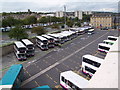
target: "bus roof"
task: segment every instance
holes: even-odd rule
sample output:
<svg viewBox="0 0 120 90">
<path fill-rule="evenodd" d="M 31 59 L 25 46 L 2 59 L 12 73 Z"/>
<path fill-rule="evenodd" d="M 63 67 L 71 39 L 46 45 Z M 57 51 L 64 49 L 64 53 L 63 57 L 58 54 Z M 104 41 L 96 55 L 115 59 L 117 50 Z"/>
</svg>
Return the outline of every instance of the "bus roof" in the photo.
<svg viewBox="0 0 120 90">
<path fill-rule="evenodd" d="M 90 31 L 94 31 L 94 29 L 89 29 L 91 30 L 87 30 Z"/>
<path fill-rule="evenodd" d="M 42 35 L 42 36 L 47 38 L 50 39 L 53 37 L 46 35 Z"/>
<path fill-rule="evenodd" d="M 85 55 L 84 55 L 81 57 L 87 58 L 93 61 L 100 63 L 102 63 L 104 60 L 95 56 L 87 54 Z"/>
<path fill-rule="evenodd" d="M 22 41 L 23 41 L 25 45 L 29 45 L 33 44 L 30 40 L 26 39 L 22 39 Z"/>
<path fill-rule="evenodd" d="M 33 90 L 43 89 L 52 90 L 48 85 L 44 85 L 44 86 L 37 87 L 32 89 Z"/>
<path fill-rule="evenodd" d="M 116 38 L 117 39 L 119 37 L 113 36 L 108 36 L 108 38 L 111 37 L 112 38 Z"/>
<path fill-rule="evenodd" d="M 36 36 L 38 39 L 43 40 L 47 40 L 47 39 L 41 36 Z"/>
<path fill-rule="evenodd" d="M 108 42 L 115 43 L 115 41 L 111 40 L 103 40 L 104 42 Z"/>
<path fill-rule="evenodd" d="M 13 85 L 16 79 L 16 78 L 20 71 L 23 66 L 21 65 L 23 64 L 15 64 L 17 65 L 12 65 L 9 69 L 5 74 L 0 82 L 0 85 Z"/>
<path fill-rule="evenodd" d="M 108 47 L 109 47 L 110 49 L 111 45 L 103 43 L 99 43 L 98 45 Z"/>
<path fill-rule="evenodd" d="M 86 88 L 86 86 L 87 86 L 89 81 L 81 76 L 72 71 L 64 71 L 66 72 L 62 72 L 61 75 L 62 76 L 63 76 L 68 80 L 72 82 L 72 83 L 80 88 Z"/>
<path fill-rule="evenodd" d="M 22 48 L 22 47 L 26 48 L 24 44 L 23 43 L 19 41 L 16 41 L 14 42 L 15 44 L 18 48 Z"/>
</svg>

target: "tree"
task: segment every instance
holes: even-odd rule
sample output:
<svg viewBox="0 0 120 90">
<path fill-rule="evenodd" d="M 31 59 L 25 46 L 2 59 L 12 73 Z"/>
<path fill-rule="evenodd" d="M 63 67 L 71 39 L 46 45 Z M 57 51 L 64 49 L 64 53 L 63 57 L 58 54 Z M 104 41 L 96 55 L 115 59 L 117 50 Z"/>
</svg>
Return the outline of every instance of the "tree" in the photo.
<svg viewBox="0 0 120 90">
<path fill-rule="evenodd" d="M 58 24 L 54 24 L 50 27 L 54 28 L 59 29 L 59 25 Z"/>
<path fill-rule="evenodd" d="M 44 24 L 50 22 L 50 20 L 46 17 L 41 17 L 38 21 L 39 23 L 43 23 Z"/>
<path fill-rule="evenodd" d="M 37 23 L 37 18 L 34 16 L 30 16 L 26 17 L 23 21 L 24 21 L 24 24 L 28 25 L 29 24 L 33 24 Z"/>
<path fill-rule="evenodd" d="M 16 27 L 11 30 L 10 29 L 9 36 L 10 38 L 14 38 L 15 39 L 20 40 L 24 38 L 27 38 L 28 36 L 29 35 L 25 32 L 25 28 L 24 30 L 21 26 L 16 26 Z"/>
<path fill-rule="evenodd" d="M 80 22 L 76 22 L 75 25 L 76 26 L 81 27 L 81 23 Z"/>
<path fill-rule="evenodd" d="M 6 18 L 2 20 L 2 27 L 4 27 L 11 26 L 9 27 L 17 25 L 22 25 L 23 24 L 22 20 L 18 19 L 14 19 L 14 18 L 9 16 L 9 17 Z"/>
<path fill-rule="evenodd" d="M 38 26 L 40 27 L 35 27 L 32 29 L 32 33 L 36 33 L 37 35 L 41 35 L 46 33 L 46 32 L 44 28 L 45 27 Z"/>
<path fill-rule="evenodd" d="M 67 27 L 72 27 L 74 23 L 75 22 L 73 22 L 70 20 L 69 20 L 65 23 L 69 26 Z"/>
</svg>

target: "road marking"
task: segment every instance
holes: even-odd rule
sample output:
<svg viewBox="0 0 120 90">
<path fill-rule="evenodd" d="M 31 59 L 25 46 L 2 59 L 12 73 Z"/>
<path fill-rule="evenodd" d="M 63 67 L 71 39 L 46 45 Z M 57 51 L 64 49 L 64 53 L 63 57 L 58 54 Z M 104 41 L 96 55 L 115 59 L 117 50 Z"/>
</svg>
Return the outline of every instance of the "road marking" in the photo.
<svg viewBox="0 0 120 90">
<path fill-rule="evenodd" d="M 57 68 L 55 68 L 57 71 L 61 73 L 62 71 Z"/>
<path fill-rule="evenodd" d="M 57 62 L 50 66 L 38 73 L 34 75 L 28 79 L 24 81 L 23 82 L 21 86 L 22 86 L 28 83 L 38 77 L 51 69 L 55 67 L 61 63 L 69 58 L 79 52 L 93 43 L 104 36 L 104 35 L 108 34 L 108 32 L 104 34 L 98 38 L 84 46 L 84 47 L 81 48 L 69 55 Z"/>
<path fill-rule="evenodd" d="M 36 80 L 35 83 L 37 86 L 40 86 Z"/>
<path fill-rule="evenodd" d="M 46 76 L 52 80 L 53 80 L 52 77 L 50 77 L 47 73 Z"/>
</svg>

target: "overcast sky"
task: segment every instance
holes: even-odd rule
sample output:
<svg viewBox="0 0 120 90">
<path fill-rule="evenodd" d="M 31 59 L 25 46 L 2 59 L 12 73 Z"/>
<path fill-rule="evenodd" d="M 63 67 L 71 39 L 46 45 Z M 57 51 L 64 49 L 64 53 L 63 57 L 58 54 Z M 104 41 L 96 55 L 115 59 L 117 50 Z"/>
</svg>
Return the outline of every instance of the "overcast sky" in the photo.
<svg viewBox="0 0 120 90">
<path fill-rule="evenodd" d="M 116 12 L 118 11 L 118 1 L 120 0 L 98 0 L 100 1 L 96 0 L 2 0 L 0 1 L 1 3 L 0 8 L 1 8 L 0 12 L 12 12 L 27 11 L 29 8 L 31 11 L 40 12 L 44 12 L 59 11 L 63 11 L 63 6 L 66 5 L 67 9 L 67 11 L 74 11 L 78 10 L 85 11 L 101 11 Z"/>
</svg>

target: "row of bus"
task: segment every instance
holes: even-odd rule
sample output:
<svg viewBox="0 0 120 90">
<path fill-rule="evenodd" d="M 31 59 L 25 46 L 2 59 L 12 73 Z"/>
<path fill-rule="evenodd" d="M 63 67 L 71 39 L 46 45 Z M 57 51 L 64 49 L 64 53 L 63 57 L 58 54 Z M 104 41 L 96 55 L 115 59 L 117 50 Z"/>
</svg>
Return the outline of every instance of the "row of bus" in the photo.
<svg viewBox="0 0 120 90">
<path fill-rule="evenodd" d="M 108 35 L 107 40 L 103 40 L 103 43 L 99 43 L 98 46 L 98 50 L 102 52 L 108 53 L 110 48 L 111 48 L 111 47 L 115 42 L 118 38 L 118 37 L 113 36 L 109 36 Z"/>
<path fill-rule="evenodd" d="M 18 60 L 25 60 L 28 58 L 26 57 L 33 56 L 34 56 L 35 53 L 33 52 L 35 52 L 34 45 L 30 40 L 26 39 L 21 39 L 23 40 L 14 42 L 14 52 Z"/>
<path fill-rule="evenodd" d="M 79 35 L 83 34 L 87 32 L 89 32 L 89 33 L 94 31 L 95 30 L 91 27 L 82 27 L 78 28 L 69 28 L 71 29 L 67 31 L 63 31 L 59 33 L 47 34 L 39 36 L 36 36 L 36 45 L 42 49 L 43 50 L 48 50 L 49 48 L 53 48 L 54 46 L 64 44 L 66 42 L 71 40 L 75 38 Z"/>
<path fill-rule="evenodd" d="M 99 58 L 92 55 L 86 54 L 88 55 L 83 55 L 82 58 L 82 65 L 81 70 L 84 75 L 89 76 L 89 79 L 86 79 L 81 76 L 77 73 L 76 73 L 73 71 L 66 71 L 61 73 L 60 76 L 60 85 L 65 88 L 68 89 L 82 90 L 80 89 L 83 88 L 87 88 L 87 86 L 91 77 L 92 77 L 99 68 L 104 61 L 104 59 Z M 98 49 L 101 53 L 101 51 L 107 53 L 108 53 L 108 52 L 110 48 L 115 42 L 118 38 L 118 37 L 113 36 L 109 36 L 108 35 L 107 40 L 103 40 L 103 43 L 102 44 L 98 44 Z M 106 49 L 105 46 L 110 46 L 109 49 Z M 101 48 L 100 45 L 104 45 L 104 48 Z"/>
<path fill-rule="evenodd" d="M 17 65 L 12 65 L 2 78 L 0 81 L 0 90 L 4 89 L 3 90 L 5 89 L 6 90 L 13 90 L 20 89 L 21 85 L 24 80 L 24 72 L 23 65 L 21 64 L 15 64 Z M 43 86 L 37 87 L 34 87 L 30 90 L 40 90 L 38 89 L 42 90 L 45 89 L 49 90 L 53 90 L 47 85 Z"/>
</svg>

